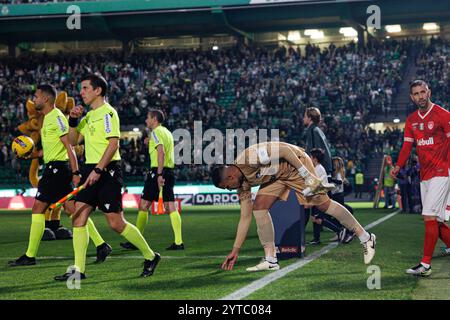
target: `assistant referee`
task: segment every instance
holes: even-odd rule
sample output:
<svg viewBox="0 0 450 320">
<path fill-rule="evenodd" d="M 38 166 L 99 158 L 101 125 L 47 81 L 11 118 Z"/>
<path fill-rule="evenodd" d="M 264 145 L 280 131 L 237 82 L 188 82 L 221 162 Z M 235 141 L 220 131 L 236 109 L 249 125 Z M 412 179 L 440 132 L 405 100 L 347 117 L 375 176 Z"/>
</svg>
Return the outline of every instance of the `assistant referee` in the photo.
<svg viewBox="0 0 450 320">
<path fill-rule="evenodd" d="M 175 162 L 174 161 L 174 141 L 171 132 L 161 124 L 165 121 L 164 113 L 160 110 L 154 109 L 150 109 L 147 114 L 146 125 L 151 131 L 149 142 L 150 166 L 151 167 L 146 179 L 144 188 L 139 205 L 139 210 L 136 225 L 143 235 L 148 219 L 148 210 L 153 201 L 158 201 L 160 188 L 162 188 L 162 195 L 164 203 L 165 212 L 170 214 L 171 223 L 174 235 L 174 242 L 165 250 L 184 250 L 184 246 L 182 238 L 181 217 L 175 206 L 174 189 L 175 182 L 174 171 Z M 127 249 L 135 249 L 131 243 L 121 243 L 121 246 Z"/>
</svg>

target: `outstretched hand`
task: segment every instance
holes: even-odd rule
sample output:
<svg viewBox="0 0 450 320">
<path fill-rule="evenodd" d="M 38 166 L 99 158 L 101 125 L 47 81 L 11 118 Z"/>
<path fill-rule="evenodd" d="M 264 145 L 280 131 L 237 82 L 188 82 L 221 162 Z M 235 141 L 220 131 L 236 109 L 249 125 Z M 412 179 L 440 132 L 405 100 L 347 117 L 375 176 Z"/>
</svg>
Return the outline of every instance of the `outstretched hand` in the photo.
<svg viewBox="0 0 450 320">
<path fill-rule="evenodd" d="M 222 264 L 221 268 L 224 270 L 229 271 L 233 269 L 234 265 L 237 260 L 238 256 L 238 250 L 234 249 L 232 251 L 226 258 Z"/>
</svg>

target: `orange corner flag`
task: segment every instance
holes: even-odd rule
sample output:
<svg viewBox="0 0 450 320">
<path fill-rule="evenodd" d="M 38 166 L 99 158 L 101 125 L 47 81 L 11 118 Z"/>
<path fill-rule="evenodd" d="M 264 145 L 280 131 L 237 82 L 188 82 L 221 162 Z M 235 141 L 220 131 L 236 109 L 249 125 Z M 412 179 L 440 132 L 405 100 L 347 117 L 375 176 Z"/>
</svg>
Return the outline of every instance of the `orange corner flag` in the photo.
<svg viewBox="0 0 450 320">
<path fill-rule="evenodd" d="M 163 188 L 161 186 L 159 196 L 157 209 L 157 213 L 158 215 L 160 214 L 164 214 L 165 212 L 164 208 L 162 192 L 163 192 Z"/>
</svg>

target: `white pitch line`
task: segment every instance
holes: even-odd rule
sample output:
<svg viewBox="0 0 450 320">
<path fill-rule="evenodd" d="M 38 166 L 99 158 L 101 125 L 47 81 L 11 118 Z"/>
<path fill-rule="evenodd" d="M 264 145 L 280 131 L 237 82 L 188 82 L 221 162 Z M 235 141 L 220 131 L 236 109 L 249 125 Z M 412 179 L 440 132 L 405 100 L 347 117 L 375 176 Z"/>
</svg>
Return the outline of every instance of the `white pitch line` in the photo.
<svg viewBox="0 0 450 320">
<path fill-rule="evenodd" d="M 221 300 L 239 300 L 244 298 L 248 296 L 254 292 L 264 287 L 270 283 L 283 277 L 287 274 L 293 271 L 303 267 L 318 258 L 327 253 L 339 245 L 336 243 L 331 243 L 325 247 L 318 251 L 317 251 L 301 260 L 286 267 L 280 270 L 272 272 L 268 275 L 263 277 L 236 291 L 220 299 Z M 371 223 L 365 227 L 365 230 L 368 230 L 385 221 L 391 218 L 400 212 L 400 210 L 398 210 L 377 220 Z"/>
<path fill-rule="evenodd" d="M 223 259 L 227 256 L 219 256 L 221 255 L 213 256 L 207 256 L 209 255 L 201 256 L 166 256 L 162 255 L 162 259 Z M 35 259 L 40 260 L 66 260 L 73 259 L 73 256 L 39 256 Z M 115 260 L 140 259 L 144 258 L 141 256 L 117 256 L 111 255 L 113 256 L 108 256 L 107 260 L 113 259 Z M 238 258 L 249 259 L 253 259 L 260 258 L 260 256 L 241 256 Z M 13 260 L 17 259 L 17 257 L 0 257 L 0 260 Z M 88 259 L 93 259 L 94 261 L 95 257 L 88 257 Z"/>
</svg>

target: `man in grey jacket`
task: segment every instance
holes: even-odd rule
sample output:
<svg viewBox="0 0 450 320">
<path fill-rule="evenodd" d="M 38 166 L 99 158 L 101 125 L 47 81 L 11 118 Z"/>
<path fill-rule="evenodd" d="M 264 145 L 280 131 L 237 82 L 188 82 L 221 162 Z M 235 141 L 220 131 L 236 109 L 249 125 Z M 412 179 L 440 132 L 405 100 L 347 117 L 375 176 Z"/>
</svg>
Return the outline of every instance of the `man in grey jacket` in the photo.
<svg viewBox="0 0 450 320">
<path fill-rule="evenodd" d="M 325 135 L 318 125 L 321 119 L 321 114 L 319 108 L 311 107 L 306 109 L 303 120 L 304 125 L 307 127 L 306 136 L 306 152 L 310 155 L 311 150 L 315 148 L 319 148 L 324 150 L 324 158 L 322 164 L 326 171 L 328 176 L 330 177 L 332 173 L 332 162 L 330 149 L 329 144 Z"/>
</svg>

